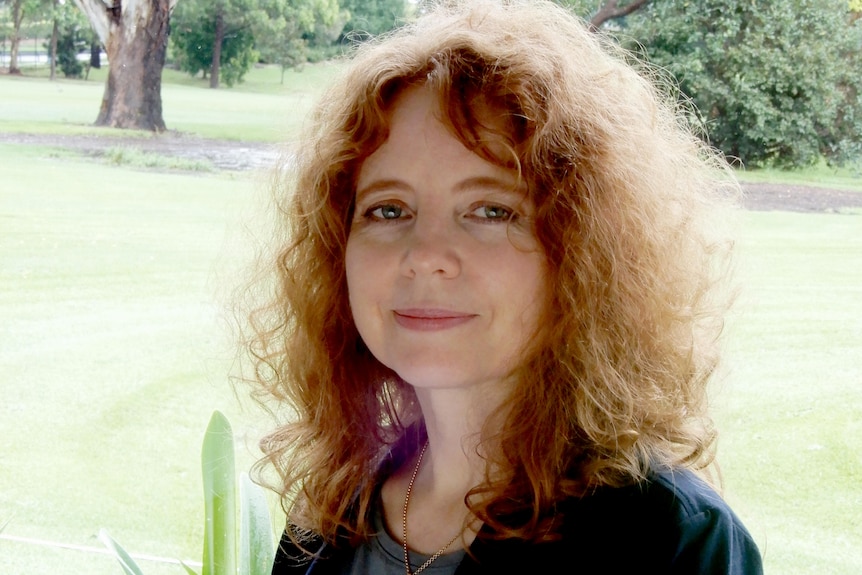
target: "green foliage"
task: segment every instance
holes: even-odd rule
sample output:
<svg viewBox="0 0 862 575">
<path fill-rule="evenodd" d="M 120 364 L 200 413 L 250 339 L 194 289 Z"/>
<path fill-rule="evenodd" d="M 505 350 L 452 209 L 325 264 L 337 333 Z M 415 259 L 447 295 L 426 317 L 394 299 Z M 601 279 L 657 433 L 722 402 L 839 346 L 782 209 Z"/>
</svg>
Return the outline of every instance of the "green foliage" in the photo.
<svg viewBox="0 0 862 575">
<path fill-rule="evenodd" d="M 553 0 L 558 4 L 567 8 L 571 11 L 585 20 L 590 21 L 606 6 L 610 7 L 610 0 Z M 624 25 L 628 16 L 622 15 L 613 15 L 613 12 L 629 10 L 633 10 L 633 13 L 644 8 L 645 4 L 632 8 L 636 0 L 624 0 L 617 1 L 613 8 L 612 14 L 606 14 L 595 24 L 601 28 L 607 27 L 609 22 L 612 28 L 617 28 Z"/>
<path fill-rule="evenodd" d="M 202 575 L 266 575 L 270 573 L 274 555 L 270 516 L 266 500 L 261 489 L 244 474 L 240 477 L 240 537 L 237 543 L 236 516 L 236 483 L 233 433 L 227 418 L 218 411 L 214 411 L 204 437 L 201 456 L 205 509 L 205 519 Z M 143 575 L 142 571 L 131 556 L 103 528 L 100 532 L 100 539 L 120 563 L 125 575 Z M 197 575 L 195 571 L 183 563 L 183 567 L 189 575 Z"/>
<path fill-rule="evenodd" d="M 107 162 L 116 166 L 126 166 L 137 168 L 168 170 L 177 170 L 199 172 L 213 171 L 213 166 L 208 160 L 197 160 L 174 156 L 168 156 L 144 151 L 128 145 L 107 148 L 102 155 Z"/>
<path fill-rule="evenodd" d="M 341 37 L 346 24 L 350 17 L 350 12 L 342 8 L 336 0 L 313 0 L 321 5 L 318 9 L 318 16 L 315 20 L 313 29 L 307 33 L 302 37 L 307 41 L 308 48 L 307 57 L 308 62 L 318 62 L 340 55 L 340 46 L 338 41 Z"/>
<path fill-rule="evenodd" d="M 270 514 L 267 501 L 262 490 L 254 484 L 246 473 L 240 475 L 240 497 L 242 502 L 240 524 L 239 561 L 240 575 L 264 575 L 270 572 L 274 558 L 272 537 L 271 532 L 272 527 Z"/>
<path fill-rule="evenodd" d="M 255 25 L 268 17 L 261 10 L 259 0 L 185 0 L 177 3 L 171 18 L 171 35 L 176 61 L 180 69 L 194 76 L 199 73 L 208 74 L 213 68 L 218 24 L 223 24 L 218 67 L 220 80 L 230 86 L 242 81 L 243 77 L 259 58 L 259 54 L 255 49 Z"/>
<path fill-rule="evenodd" d="M 12 41 L 16 34 L 19 39 L 19 50 L 37 51 L 41 48 L 47 48 L 43 45 L 37 46 L 33 39 L 50 38 L 53 25 L 53 0 L 2 0 L 0 4 L 0 52 L 8 56 Z"/>
<path fill-rule="evenodd" d="M 77 30 L 73 28 L 66 27 L 59 30 L 57 46 L 57 62 L 65 77 L 77 78 L 81 77 L 83 70 L 83 64 L 77 58 L 78 53 L 87 47 L 87 43 Z"/>
<path fill-rule="evenodd" d="M 172 19 L 173 54 L 180 69 L 194 76 L 203 71 L 204 77 L 212 69 L 219 21 L 223 24 L 223 36 L 220 44 L 219 75 L 229 87 L 240 82 L 257 61 L 278 64 L 283 70 L 303 65 L 315 53 L 329 54 L 326 50 L 338 37 L 348 16 L 347 12 L 340 10 L 337 0 L 191 0 L 185 0 L 176 6 Z"/>
<path fill-rule="evenodd" d="M 669 70 L 678 80 L 682 91 L 692 99 L 714 144 L 729 156 L 741 158 L 747 165 L 771 165 L 790 167 L 810 165 L 822 157 L 838 165 L 858 158 L 862 141 L 862 104 L 857 97 L 862 87 L 860 52 L 862 45 L 862 22 L 850 23 L 846 0 L 687 0 L 683 2 L 657 0 L 627 19 L 628 33 L 642 46 L 651 61 Z"/>
<path fill-rule="evenodd" d="M 236 523 L 235 509 L 236 503 L 236 491 L 234 471 L 234 454 L 232 432 L 229 424 L 221 413 L 215 412 L 212 417 L 204 438 L 202 451 L 203 483 L 206 521 L 204 534 L 203 557 L 203 575 L 215 575 L 235 573 L 237 564 L 235 539 Z"/>
<path fill-rule="evenodd" d="M 99 533 L 99 538 L 102 542 L 117 559 L 125 575 L 143 575 L 143 572 L 131 556 L 127 553 L 123 547 L 112 538 L 106 529 L 101 529 Z"/>
<path fill-rule="evenodd" d="M 342 38 L 360 39 L 370 36 L 375 36 L 393 29 L 403 22 L 407 15 L 406 4 L 404 0 L 342 0 L 341 4 L 349 13 L 349 17 L 342 34 Z"/>
<path fill-rule="evenodd" d="M 72 78 L 80 78 L 85 67 L 77 58 L 78 53 L 88 50 L 93 36 L 86 18 L 81 11 L 75 8 L 73 4 L 69 2 L 55 7 L 53 14 L 57 21 L 58 31 L 57 52 L 56 56 L 57 62 L 65 77 Z M 50 42 L 46 42 L 45 47 L 50 53 Z"/>
<path fill-rule="evenodd" d="M 600 7 L 604 4 L 606 0 L 553 0 L 558 4 L 568 8 L 573 12 L 583 18 L 587 19 L 598 11 Z"/>
<path fill-rule="evenodd" d="M 331 47 L 339 35 L 349 14 L 341 9 L 337 0 L 262 0 L 262 6 L 269 15 L 256 34 L 256 45 L 264 62 L 278 64 L 283 70 L 299 67 L 308 61 L 317 61 L 332 55 Z"/>
</svg>

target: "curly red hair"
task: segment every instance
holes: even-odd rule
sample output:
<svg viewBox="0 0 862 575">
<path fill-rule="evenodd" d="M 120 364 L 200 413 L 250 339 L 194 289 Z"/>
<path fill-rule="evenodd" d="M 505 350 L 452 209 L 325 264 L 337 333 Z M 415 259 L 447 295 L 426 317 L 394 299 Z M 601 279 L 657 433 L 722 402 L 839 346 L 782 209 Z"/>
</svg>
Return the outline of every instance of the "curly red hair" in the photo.
<svg viewBox="0 0 862 575">
<path fill-rule="evenodd" d="M 512 152 L 536 208 L 535 227 L 550 271 L 547 314 L 532 349 L 515 373 L 518 385 L 482 438 L 483 452 L 501 471 L 467 496 L 472 512 L 502 535 L 535 540 L 554 536 L 551 512 L 557 502 L 600 485 L 620 485 L 644 478 L 650 464 L 702 468 L 710 463 L 715 434 L 706 410 L 706 385 L 719 359 L 718 339 L 727 302 L 722 287 L 730 245 L 719 224 L 719 212 L 738 190 L 723 161 L 692 132 L 673 95 L 655 87 L 670 84 L 599 37 L 564 10 L 548 2 L 447 2 L 387 38 L 361 46 L 346 72 L 324 96 L 296 153 L 276 179 L 286 240 L 276 258 L 277 282 L 269 302 L 252 313 L 250 349 L 255 358 L 257 396 L 291 408 L 286 421 L 263 440 L 264 460 L 278 471 L 282 498 L 292 523 L 333 540 L 337 531 L 364 539 L 382 459 L 400 442 L 415 446 L 421 439 L 421 415 L 412 389 L 369 353 L 358 334 L 349 309 L 344 264 L 358 168 L 386 138 L 389 110 L 395 97 L 408 86 L 425 85 L 437 92 L 447 122 L 465 145 L 502 163 L 487 144 L 489 133 Z M 483 125 L 481 110 L 491 108 L 509 120 L 504 134 Z"/>
</svg>

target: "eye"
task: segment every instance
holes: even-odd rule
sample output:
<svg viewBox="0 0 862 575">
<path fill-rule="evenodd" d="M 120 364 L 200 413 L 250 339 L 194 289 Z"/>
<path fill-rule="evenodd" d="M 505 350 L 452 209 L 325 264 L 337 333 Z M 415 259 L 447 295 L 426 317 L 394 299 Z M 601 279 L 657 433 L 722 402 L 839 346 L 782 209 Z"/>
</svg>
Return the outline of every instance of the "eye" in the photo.
<svg viewBox="0 0 862 575">
<path fill-rule="evenodd" d="M 517 216 L 514 210 L 498 204 L 484 204 L 477 207 L 470 212 L 469 217 L 490 221 L 510 222 L 516 218 Z"/>
<path fill-rule="evenodd" d="M 379 204 L 368 209 L 365 213 L 365 217 L 376 220 L 396 220 L 403 217 L 403 208 L 396 204 Z"/>
</svg>

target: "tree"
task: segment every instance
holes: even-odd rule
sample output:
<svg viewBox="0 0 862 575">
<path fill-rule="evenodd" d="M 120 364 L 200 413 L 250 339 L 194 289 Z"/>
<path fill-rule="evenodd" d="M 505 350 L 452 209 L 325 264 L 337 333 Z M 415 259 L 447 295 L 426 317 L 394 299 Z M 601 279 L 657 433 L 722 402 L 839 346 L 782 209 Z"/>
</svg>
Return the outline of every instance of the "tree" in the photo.
<svg viewBox="0 0 862 575">
<path fill-rule="evenodd" d="M 95 125 L 149 130 L 159 132 L 166 130 L 163 118 L 161 94 L 161 78 L 166 52 L 170 14 L 177 0 L 74 0 L 75 4 L 85 13 L 91 25 L 105 47 L 109 65 L 109 73 L 101 106 Z"/>
<path fill-rule="evenodd" d="M 51 34 L 48 42 L 43 44 L 49 54 L 50 78 L 52 82 L 56 77 L 56 69 L 58 64 L 66 77 L 80 77 L 84 67 L 78 60 L 78 53 L 84 50 L 87 46 L 87 42 L 92 35 L 89 29 L 86 17 L 72 5 L 62 0 L 31 0 L 33 7 L 41 11 L 33 15 L 38 19 L 51 21 Z"/>
<path fill-rule="evenodd" d="M 254 47 L 254 28 L 267 20 L 268 16 L 261 6 L 261 0 L 185 0 L 177 8 L 173 21 L 172 40 L 176 48 L 178 63 L 181 69 L 195 76 L 198 72 L 209 73 L 211 88 L 219 88 L 223 73 L 225 82 L 230 86 L 239 81 L 260 56 Z"/>
<path fill-rule="evenodd" d="M 12 32 L 10 40 L 10 61 L 8 70 L 9 74 L 21 74 L 20 69 L 18 67 L 18 58 L 21 36 L 20 32 L 25 13 L 25 0 L 11 0 Z"/>
<path fill-rule="evenodd" d="M 308 47 L 307 54 L 307 61 L 320 61 L 337 55 L 342 51 L 339 40 L 345 27 L 351 16 L 350 12 L 342 7 L 340 0 L 290 0 L 294 3 L 301 2 L 312 6 L 314 17 L 311 30 L 303 33 L 302 37 L 306 42 Z"/>
<path fill-rule="evenodd" d="M 254 38 L 251 26 L 252 20 L 258 18 L 257 12 L 259 8 L 257 0 L 184 0 L 176 9 L 173 16 L 171 41 L 179 68 L 193 76 L 202 72 L 204 77 L 210 76 L 210 87 L 218 88 L 222 80 L 229 86 L 241 80 L 257 59 L 259 54 L 254 50 Z"/>
<path fill-rule="evenodd" d="M 54 78 L 56 64 L 60 67 L 65 77 L 81 77 L 84 67 L 77 57 L 79 53 L 88 49 L 91 36 L 87 21 L 83 14 L 66 3 L 60 4 L 58 0 L 51 0 L 55 3 L 52 10 L 53 18 L 53 28 L 51 40 L 48 46 L 51 59 L 51 78 Z"/>
<path fill-rule="evenodd" d="M 260 51 L 263 61 L 280 65 L 282 70 L 282 82 L 285 69 L 300 66 L 310 59 L 322 59 L 331 54 L 333 46 L 349 18 L 349 13 L 341 8 L 336 0 L 271 0 L 268 9 L 270 17 L 266 23 L 267 29 L 256 35 L 256 46 Z"/>
<path fill-rule="evenodd" d="M 598 29 L 605 23 L 609 21 L 625 17 L 646 6 L 650 0 L 631 0 L 623 5 L 617 0 L 607 0 L 590 19 L 590 24 L 593 29 Z"/>
<path fill-rule="evenodd" d="M 342 17 L 337 0 L 184 0 L 174 13 L 172 38 L 179 67 L 193 75 L 203 72 L 205 77 L 209 72 L 211 88 L 218 88 L 223 78 L 228 86 L 242 80 L 244 75 L 258 59 L 282 65 L 283 69 L 305 62 L 308 40 L 318 35 L 333 41 L 347 17 Z M 337 28 L 333 34 L 330 29 Z"/>
<path fill-rule="evenodd" d="M 57 11 L 63 12 L 63 6 L 56 6 L 57 0 L 0 0 L 0 5 L 8 5 L 11 18 L 10 37 L 10 58 L 8 70 L 9 74 L 21 74 L 18 65 L 21 41 L 26 38 L 43 38 L 45 34 L 50 32 Z M 28 31 L 22 32 L 25 20 L 29 22 Z M 2 37 L 5 41 L 5 29 Z"/>
<path fill-rule="evenodd" d="M 50 63 L 50 80 L 54 81 L 56 77 L 56 70 L 59 35 L 59 29 L 60 25 L 59 18 L 59 6 L 57 0 L 53 0 L 52 11 L 52 32 L 50 42 L 48 46 Z"/>
<path fill-rule="evenodd" d="M 349 14 L 349 18 L 344 27 L 342 38 L 360 39 L 370 36 L 375 36 L 393 29 L 402 23 L 407 14 L 407 8 L 405 0 L 342 0 L 341 5 Z"/>
<path fill-rule="evenodd" d="M 730 156 L 736 156 L 749 165 L 803 166 L 824 158 L 839 164 L 858 156 L 862 140 L 862 107 L 858 95 L 862 86 L 860 51 L 862 44 L 862 25 L 850 23 L 847 0 L 688 0 L 684 2 L 656 0 L 636 18 L 629 18 L 627 31 L 646 52 L 651 61 L 669 70 L 677 78 L 681 91 L 692 99 L 714 145 Z"/>
<path fill-rule="evenodd" d="M 595 0 L 558 0 L 559 4 L 569 7 L 577 14 L 587 18 L 592 30 L 597 31 L 607 22 L 624 18 L 646 6 L 652 0 L 631 0 L 620 2 L 620 0 L 604 0 L 600 2 Z"/>
</svg>

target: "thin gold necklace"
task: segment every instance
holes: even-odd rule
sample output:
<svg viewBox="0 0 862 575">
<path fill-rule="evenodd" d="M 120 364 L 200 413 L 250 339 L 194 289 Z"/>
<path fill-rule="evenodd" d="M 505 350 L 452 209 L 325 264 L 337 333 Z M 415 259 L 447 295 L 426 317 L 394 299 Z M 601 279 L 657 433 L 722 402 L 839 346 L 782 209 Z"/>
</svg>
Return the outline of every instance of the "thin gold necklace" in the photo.
<svg viewBox="0 0 862 575">
<path fill-rule="evenodd" d="M 402 523 L 402 534 L 404 557 L 405 570 L 407 575 L 417 575 L 424 570 L 445 552 L 460 536 L 461 531 L 444 546 L 426 560 L 415 572 L 411 572 L 409 560 L 407 530 L 407 512 L 411 493 L 425 453 L 430 443 L 427 440 L 420 453 L 415 467 L 408 485 L 403 508 Z"/>
</svg>

